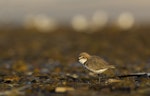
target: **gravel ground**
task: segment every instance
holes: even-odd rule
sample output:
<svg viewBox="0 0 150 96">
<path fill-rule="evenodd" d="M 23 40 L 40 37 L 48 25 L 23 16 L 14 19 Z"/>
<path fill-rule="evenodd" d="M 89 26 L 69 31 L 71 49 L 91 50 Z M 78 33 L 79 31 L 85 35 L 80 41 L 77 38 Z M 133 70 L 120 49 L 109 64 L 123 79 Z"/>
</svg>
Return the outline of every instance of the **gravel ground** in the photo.
<svg viewBox="0 0 150 96">
<path fill-rule="evenodd" d="M 150 72 L 150 31 L 150 27 L 147 25 L 139 27 L 135 27 L 129 30 L 122 30 L 114 26 L 110 26 L 92 33 L 89 30 L 81 32 L 77 32 L 69 27 L 61 27 L 53 32 L 49 32 L 45 33 L 32 29 L 28 30 L 20 27 L 14 28 L 7 26 L 0 28 L 0 91 L 0 95 L 9 96 L 23 95 L 28 96 L 65 96 L 78 96 L 76 95 L 85 96 L 97 96 L 101 95 L 106 96 L 110 95 L 113 96 L 119 95 L 120 96 L 134 96 L 132 95 L 141 96 L 150 96 L 150 83 L 149 74 L 144 74 Z M 109 72 L 103 73 L 104 77 L 101 82 L 98 82 L 98 77 L 95 75 L 90 73 L 86 70 L 78 63 L 77 58 L 79 53 L 84 51 L 91 54 L 100 56 L 110 63 L 116 66 L 116 69 Z"/>
</svg>

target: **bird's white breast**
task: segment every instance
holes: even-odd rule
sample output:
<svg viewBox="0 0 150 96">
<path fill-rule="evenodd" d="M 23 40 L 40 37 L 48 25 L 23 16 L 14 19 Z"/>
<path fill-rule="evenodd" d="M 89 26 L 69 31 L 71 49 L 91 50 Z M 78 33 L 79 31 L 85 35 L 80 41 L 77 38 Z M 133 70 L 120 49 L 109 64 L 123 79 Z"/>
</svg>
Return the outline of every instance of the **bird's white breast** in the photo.
<svg viewBox="0 0 150 96">
<path fill-rule="evenodd" d="M 109 68 L 103 68 L 105 69 L 96 70 L 95 73 L 102 73 L 108 69 Z"/>
<path fill-rule="evenodd" d="M 83 64 L 88 60 L 86 59 L 79 59 L 79 61 L 82 65 Z"/>
<path fill-rule="evenodd" d="M 92 69 L 87 66 L 85 66 L 85 68 L 94 73 L 99 74 L 100 74 L 107 70 L 109 68 L 100 69 L 98 70 Z"/>
</svg>

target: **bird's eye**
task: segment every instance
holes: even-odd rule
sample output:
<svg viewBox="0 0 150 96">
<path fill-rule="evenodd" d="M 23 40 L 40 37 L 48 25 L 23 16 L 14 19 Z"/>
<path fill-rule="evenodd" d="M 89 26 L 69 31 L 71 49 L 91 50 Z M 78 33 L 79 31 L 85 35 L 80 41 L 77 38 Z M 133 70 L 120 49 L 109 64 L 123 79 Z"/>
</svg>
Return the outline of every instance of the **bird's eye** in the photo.
<svg viewBox="0 0 150 96">
<path fill-rule="evenodd" d="M 86 58 L 82 56 L 82 59 L 84 59 Z"/>
</svg>

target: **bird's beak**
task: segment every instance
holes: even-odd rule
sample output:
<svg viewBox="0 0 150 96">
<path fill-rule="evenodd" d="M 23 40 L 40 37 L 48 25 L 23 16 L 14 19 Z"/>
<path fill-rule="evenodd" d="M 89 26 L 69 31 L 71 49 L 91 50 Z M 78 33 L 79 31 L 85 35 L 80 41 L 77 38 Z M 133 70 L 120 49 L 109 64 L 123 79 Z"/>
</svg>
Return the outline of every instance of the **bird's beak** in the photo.
<svg viewBox="0 0 150 96">
<path fill-rule="evenodd" d="M 81 58 L 78 58 L 78 62 L 80 59 Z"/>
<path fill-rule="evenodd" d="M 82 59 L 82 57 L 79 57 L 78 60 Z"/>
</svg>

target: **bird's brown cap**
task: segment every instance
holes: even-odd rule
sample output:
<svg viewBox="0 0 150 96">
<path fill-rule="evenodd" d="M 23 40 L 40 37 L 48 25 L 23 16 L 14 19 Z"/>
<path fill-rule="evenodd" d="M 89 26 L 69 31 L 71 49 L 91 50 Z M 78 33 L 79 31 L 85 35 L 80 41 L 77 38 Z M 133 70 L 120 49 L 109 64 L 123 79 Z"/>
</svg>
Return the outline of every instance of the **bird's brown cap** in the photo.
<svg viewBox="0 0 150 96">
<path fill-rule="evenodd" d="M 84 52 L 83 52 L 79 54 L 79 57 L 83 57 L 89 59 L 91 57 L 88 53 Z"/>
</svg>

